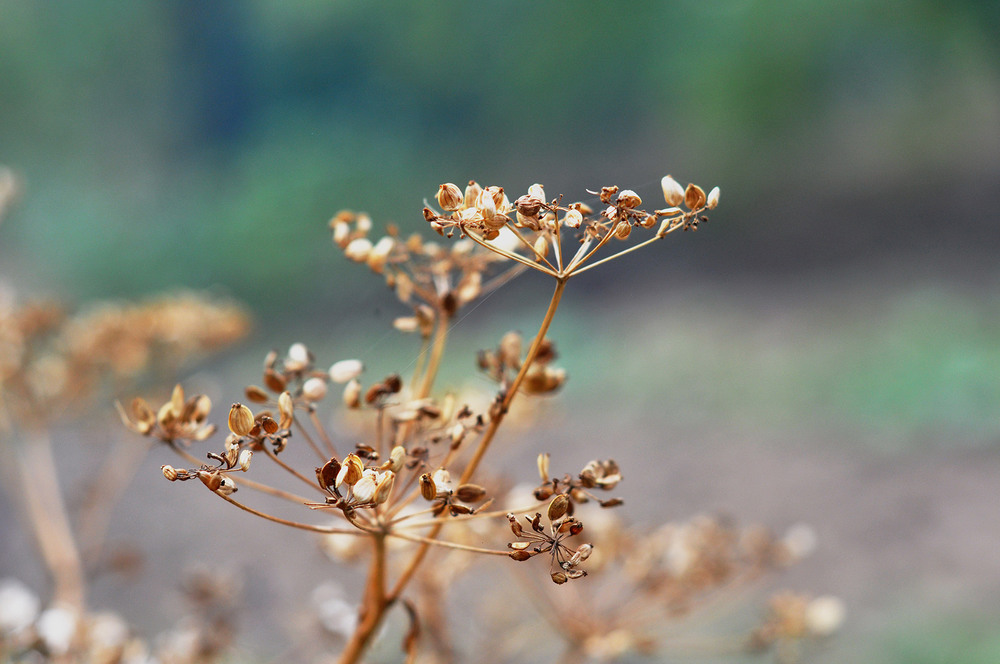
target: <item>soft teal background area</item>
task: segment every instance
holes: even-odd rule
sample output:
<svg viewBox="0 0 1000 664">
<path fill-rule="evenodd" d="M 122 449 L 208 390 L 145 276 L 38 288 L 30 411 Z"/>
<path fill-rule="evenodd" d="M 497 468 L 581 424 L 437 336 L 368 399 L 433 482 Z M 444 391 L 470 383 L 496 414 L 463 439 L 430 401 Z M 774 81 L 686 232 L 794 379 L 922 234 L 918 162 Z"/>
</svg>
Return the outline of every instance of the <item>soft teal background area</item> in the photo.
<svg viewBox="0 0 1000 664">
<path fill-rule="evenodd" d="M 382 330 L 401 309 L 364 270 L 348 264 L 330 243 L 325 221 L 340 208 L 362 209 L 408 230 L 421 228 L 420 208 L 442 182 L 476 180 L 519 193 L 536 181 L 573 199 L 588 199 L 585 189 L 619 183 L 655 202 L 662 174 L 722 188 L 722 203 L 707 226 L 574 282 L 553 332 L 571 377 L 559 409 L 594 413 L 567 425 L 567 439 L 635 431 L 633 505 L 653 519 L 642 491 L 665 492 L 692 511 L 717 507 L 779 525 L 798 518 L 818 523 L 823 554 L 796 579 L 800 587 L 843 594 L 853 609 L 845 651 L 866 661 L 985 662 L 999 658 L 995 597 L 1000 588 L 1000 520 L 986 504 L 1000 472 L 1000 185 L 1000 4 L 991 1 L 821 2 L 816 0 L 636 2 L 267 2 L 0 1 L 0 163 L 14 169 L 26 184 L 22 202 L 0 225 L 0 271 L 20 290 L 75 302 L 139 296 L 180 286 L 213 289 L 246 302 L 257 319 L 257 336 L 226 365 L 233 381 L 254 381 L 262 350 L 303 339 L 326 358 L 362 354 L 379 371 L 413 362 L 414 345 Z M 456 361 L 442 376 L 457 385 L 469 371 L 461 361 L 511 327 L 530 332 L 546 302 L 549 284 L 528 274 L 488 301 L 455 329 Z M 840 498 L 787 496 L 796 475 L 844 484 Z M 762 463 L 763 480 L 726 465 L 730 447 Z M 674 469 L 668 478 L 643 470 L 651 457 Z M 862 530 L 896 499 L 884 522 L 904 525 Z M 929 555 L 901 562 L 906 548 Z"/>
</svg>

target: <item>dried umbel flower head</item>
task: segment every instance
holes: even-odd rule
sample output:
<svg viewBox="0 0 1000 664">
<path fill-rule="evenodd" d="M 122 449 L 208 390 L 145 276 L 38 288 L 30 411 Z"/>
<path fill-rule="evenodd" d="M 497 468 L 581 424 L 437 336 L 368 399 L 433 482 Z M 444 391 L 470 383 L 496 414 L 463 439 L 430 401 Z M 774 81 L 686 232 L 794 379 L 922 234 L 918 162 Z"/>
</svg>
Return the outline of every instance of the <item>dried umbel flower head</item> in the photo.
<svg viewBox="0 0 1000 664">
<path fill-rule="evenodd" d="M 548 529 L 543 525 L 541 513 L 536 513 L 533 517 L 523 516 L 529 527 L 527 531 L 512 513 L 506 514 L 512 531 L 519 541 L 507 544 L 511 550 L 510 557 L 517 561 L 525 561 L 540 554 L 548 553 L 550 560 L 550 577 L 555 584 L 563 584 L 569 580 L 584 577 L 587 572 L 577 567 L 591 555 L 594 546 L 585 543 L 574 549 L 566 544 L 566 540 L 582 532 L 583 524 L 573 517 L 565 516 L 569 502 L 564 495 L 560 495 L 553 499 L 548 508 L 549 522 Z"/>
<path fill-rule="evenodd" d="M 170 400 L 155 412 L 144 399 L 136 397 L 130 405 L 130 412 L 126 412 L 120 403 L 115 402 L 124 425 L 142 435 L 157 438 L 167 443 L 201 441 L 206 440 L 215 432 L 215 425 L 205 423 L 211 409 L 211 401 L 206 395 L 197 395 L 185 400 L 183 388 L 178 384 L 174 389 Z"/>
</svg>

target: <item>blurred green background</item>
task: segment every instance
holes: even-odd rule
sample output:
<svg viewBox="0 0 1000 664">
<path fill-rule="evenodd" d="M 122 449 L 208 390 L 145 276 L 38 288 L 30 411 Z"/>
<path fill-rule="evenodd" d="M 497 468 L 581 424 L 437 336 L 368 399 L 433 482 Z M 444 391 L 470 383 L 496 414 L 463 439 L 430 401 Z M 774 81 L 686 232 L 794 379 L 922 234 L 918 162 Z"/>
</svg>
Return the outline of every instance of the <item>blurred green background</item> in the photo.
<svg viewBox="0 0 1000 664">
<path fill-rule="evenodd" d="M 722 189 L 722 202 L 709 225 L 578 280 L 554 331 L 571 377 L 561 408 L 610 409 L 586 426 L 635 428 L 637 467 L 653 457 L 669 468 L 665 476 L 635 472 L 634 491 L 676 492 L 667 516 L 716 507 L 777 524 L 799 519 L 818 524 L 822 553 L 798 584 L 843 595 L 855 609 L 848 652 L 874 661 L 971 662 L 1000 659 L 1000 610 L 988 600 L 1000 590 L 1000 517 L 988 508 L 1000 475 L 1000 273 L 1000 4 L 992 0 L 824 3 L 816 0 L 535 3 L 193 1 L 64 3 L 0 0 L 0 160 L 24 180 L 24 199 L 0 227 L 0 269 L 19 290 L 75 301 L 138 296 L 180 286 L 214 289 L 246 302 L 256 314 L 258 337 L 240 367 L 256 367 L 256 349 L 303 339 L 327 355 L 374 353 L 376 366 L 412 359 L 412 345 L 372 333 L 401 311 L 365 271 L 348 264 L 330 243 L 325 221 L 344 206 L 414 230 L 422 226 L 419 209 L 443 181 L 500 184 L 515 195 L 536 181 L 573 199 L 589 199 L 584 189 L 619 183 L 655 202 L 662 174 Z M 508 327 L 530 331 L 550 286 L 529 274 L 498 294 L 457 331 L 455 344 L 469 351 L 492 343 Z M 914 633 L 938 643 L 913 660 Z M 468 368 L 457 364 L 444 377 L 458 380 Z"/>
</svg>

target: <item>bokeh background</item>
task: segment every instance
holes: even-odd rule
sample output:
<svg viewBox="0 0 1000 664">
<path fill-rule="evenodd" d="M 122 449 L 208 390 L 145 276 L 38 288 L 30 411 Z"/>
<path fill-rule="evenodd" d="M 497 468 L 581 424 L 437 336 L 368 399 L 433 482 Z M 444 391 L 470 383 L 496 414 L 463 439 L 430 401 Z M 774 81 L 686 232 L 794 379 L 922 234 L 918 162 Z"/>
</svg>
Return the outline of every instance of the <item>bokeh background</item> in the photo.
<svg viewBox="0 0 1000 664">
<path fill-rule="evenodd" d="M 824 3 L 816 0 L 533 3 L 251 1 L 62 3 L 0 0 L 0 161 L 23 178 L 23 200 L 0 227 L 1 276 L 21 291 L 82 304 L 100 298 L 132 298 L 179 287 L 207 288 L 247 303 L 257 320 L 254 339 L 189 379 L 227 400 L 256 375 L 263 351 L 301 340 L 329 359 L 362 355 L 377 372 L 413 362 L 412 340 L 382 330 L 401 309 L 367 271 L 348 264 L 330 243 L 325 222 L 340 208 L 360 209 L 409 231 L 421 228 L 420 208 L 443 181 L 494 183 L 519 194 L 535 181 L 572 199 L 592 200 L 584 189 L 619 183 L 656 202 L 662 174 L 722 189 L 722 202 L 708 225 L 573 282 L 554 333 L 571 380 L 558 401 L 559 425 L 518 444 L 527 460 L 541 445 L 561 450 L 570 468 L 614 446 L 627 476 L 623 489 L 634 521 L 651 523 L 716 510 L 781 528 L 804 520 L 821 537 L 818 553 L 780 581 L 801 590 L 841 595 L 851 611 L 843 634 L 822 661 L 993 662 L 1000 658 L 1000 513 L 996 508 L 1000 465 L 1000 4 L 989 0 Z M 176 611 L 163 580 L 200 555 L 209 518 L 213 540 L 247 533 L 239 515 L 186 498 L 155 476 L 162 457 L 144 467 L 116 523 L 119 538 L 142 532 L 148 563 L 142 579 L 102 581 L 96 601 L 127 611 L 150 631 Z M 457 385 L 470 372 L 471 354 L 511 328 L 531 331 L 549 296 L 546 281 L 525 274 L 460 323 L 445 380 Z M 248 577 L 249 595 L 291 613 L 315 579 L 232 553 Z M 10 513 L 4 516 L 1 573 L 45 584 Z M 306 538 L 293 554 L 274 544 L 284 533 L 264 529 L 259 550 L 273 556 L 316 556 Z M 245 646 L 268 652 L 268 627 L 261 627 Z M 163 525 L 181 523 L 189 541 Z M 275 625 L 250 615 L 248 625 Z"/>
</svg>

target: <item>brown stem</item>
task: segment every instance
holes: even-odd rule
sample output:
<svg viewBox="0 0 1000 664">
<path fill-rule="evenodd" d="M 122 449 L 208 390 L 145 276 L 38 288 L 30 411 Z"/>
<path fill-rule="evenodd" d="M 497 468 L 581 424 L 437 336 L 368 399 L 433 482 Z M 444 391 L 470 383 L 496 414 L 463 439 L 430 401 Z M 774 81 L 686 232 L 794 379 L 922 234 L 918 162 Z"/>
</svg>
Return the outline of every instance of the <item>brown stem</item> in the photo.
<svg viewBox="0 0 1000 664">
<path fill-rule="evenodd" d="M 390 603 L 385 593 L 385 560 L 386 556 L 385 535 L 379 534 L 373 537 L 373 558 L 365 591 L 364 600 L 360 611 L 359 622 L 355 631 L 338 660 L 339 664 L 355 664 L 360 658 L 374 634 L 380 625 L 386 610 Z"/>
<path fill-rule="evenodd" d="M 451 316 L 440 310 L 430 356 L 423 377 L 420 388 L 415 395 L 415 399 L 425 399 L 430 393 L 442 360 L 451 321 Z"/>
<path fill-rule="evenodd" d="M 567 282 L 566 278 L 559 278 L 557 284 L 542 322 L 519 372 L 507 391 L 488 428 L 484 433 L 474 454 L 459 480 L 460 484 L 469 482 L 507 413 L 512 402 L 520 386 L 532 365 L 544 340 L 558 307 Z"/>
<path fill-rule="evenodd" d="M 482 438 L 471 461 L 466 467 L 458 484 L 466 483 L 471 478 L 506 414 L 520 384 L 534 360 L 553 319 L 566 284 L 566 279 L 559 279 L 542 323 L 519 373 L 515 378 L 499 409 Z M 417 570 L 428 552 L 431 545 L 425 542 L 421 545 L 397 580 L 389 595 L 390 600 L 396 600 Z M 427 539 L 432 540 L 437 537 L 444 522 L 442 521 L 427 534 Z"/>
<path fill-rule="evenodd" d="M 53 578 L 54 587 L 53 600 L 67 605 L 78 611 L 84 610 L 86 585 L 82 561 L 70 524 L 57 475 L 49 437 L 46 433 L 40 433 L 29 441 L 20 462 L 21 487 L 29 519 L 33 528 L 41 554 Z"/>
</svg>

